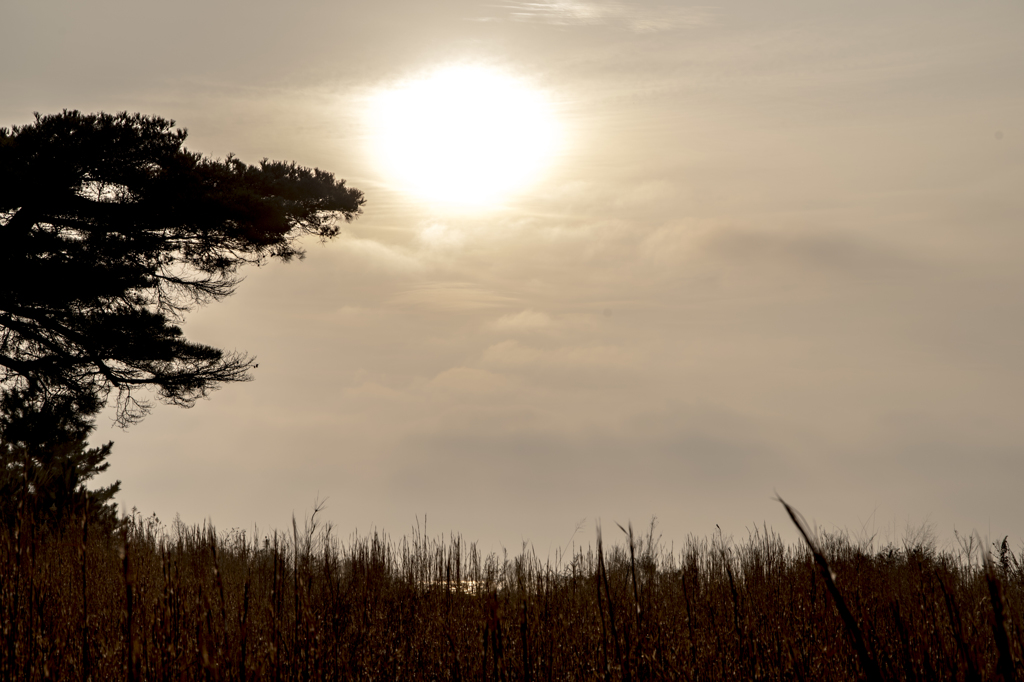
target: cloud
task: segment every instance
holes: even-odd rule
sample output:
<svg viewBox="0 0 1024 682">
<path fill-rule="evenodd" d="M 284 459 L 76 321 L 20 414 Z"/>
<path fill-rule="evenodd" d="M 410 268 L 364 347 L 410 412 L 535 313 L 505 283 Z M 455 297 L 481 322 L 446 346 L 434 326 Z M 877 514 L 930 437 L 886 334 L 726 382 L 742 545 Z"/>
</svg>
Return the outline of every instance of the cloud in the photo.
<svg viewBox="0 0 1024 682">
<path fill-rule="evenodd" d="M 537 385 L 558 386 L 565 388 L 604 387 L 611 388 L 635 384 L 641 379 L 635 359 L 629 350 L 611 345 L 583 344 L 549 348 L 527 345 L 514 340 L 508 340 L 490 346 L 482 353 L 481 364 L 492 371 L 527 376 Z"/>
<path fill-rule="evenodd" d="M 927 261 L 926 254 L 920 253 L 913 257 L 903 251 L 899 246 L 887 243 L 882 238 L 844 233 L 818 233 L 808 230 L 791 229 L 774 231 L 732 228 L 709 231 L 702 240 L 702 255 L 724 261 L 749 272 L 752 267 L 773 268 L 789 275 L 805 279 L 826 274 L 858 277 L 900 274 L 904 275 L 924 267 Z"/>
<path fill-rule="evenodd" d="M 427 247 L 435 249 L 454 249 L 463 245 L 465 241 L 465 235 L 461 232 L 444 223 L 436 222 L 432 222 L 422 228 L 419 234 L 420 241 Z"/>
<path fill-rule="evenodd" d="M 442 312 L 455 312 L 475 310 L 506 306 L 516 301 L 512 298 L 465 282 L 430 282 L 401 293 L 392 298 L 391 304 L 401 308 L 427 309 Z"/>
<path fill-rule="evenodd" d="M 499 374 L 480 369 L 468 367 L 454 367 L 441 372 L 429 382 L 429 387 L 435 391 L 451 394 L 469 396 L 478 401 L 483 396 L 499 396 L 517 387 L 508 378 Z"/>
<path fill-rule="evenodd" d="M 487 348 L 483 355 L 483 362 L 488 365 L 513 368 L 530 367 L 544 369 L 564 368 L 579 368 L 605 370 L 611 367 L 621 367 L 629 364 L 622 349 L 608 346 L 565 347 L 552 350 L 547 350 L 535 347 L 526 346 L 516 341 L 504 341 Z"/>
<path fill-rule="evenodd" d="M 347 262 L 354 264 L 365 270 L 375 270 L 394 274 L 414 272 L 422 270 L 422 263 L 417 259 L 397 248 L 376 240 L 346 236 L 340 239 L 335 248 L 345 252 Z"/>
<path fill-rule="evenodd" d="M 647 8 L 642 8 L 629 4 L 613 2 L 581 2 L 573 0 L 549 0 L 541 2 L 514 2 L 502 6 L 509 10 L 509 15 L 516 21 L 562 25 L 600 25 L 604 24 L 623 25 L 637 33 L 651 33 L 711 23 L 710 14 L 706 8 L 691 7 L 683 8 L 666 6 Z"/>
<path fill-rule="evenodd" d="M 526 309 L 518 313 L 505 315 L 492 323 L 493 328 L 498 331 L 513 332 L 533 331 L 545 328 L 551 326 L 551 320 L 549 316 L 542 312 L 537 312 L 531 309 Z"/>
</svg>

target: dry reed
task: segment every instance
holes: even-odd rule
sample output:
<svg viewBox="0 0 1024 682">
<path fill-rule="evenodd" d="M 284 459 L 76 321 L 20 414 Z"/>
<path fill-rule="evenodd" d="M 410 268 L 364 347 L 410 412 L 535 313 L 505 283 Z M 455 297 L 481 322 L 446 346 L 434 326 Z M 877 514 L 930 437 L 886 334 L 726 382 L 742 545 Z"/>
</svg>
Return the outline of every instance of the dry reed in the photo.
<svg viewBox="0 0 1024 682">
<path fill-rule="evenodd" d="M 768 528 L 752 530 L 744 542 L 691 537 L 678 550 L 662 546 L 652 528 L 640 536 L 624 527 L 620 545 L 609 546 L 598 531 L 595 546 L 575 549 L 550 564 L 526 548 L 516 557 L 485 555 L 458 537 L 430 538 L 417 530 L 397 541 L 379 533 L 342 541 L 313 517 L 303 527 L 259 537 L 175 523 L 170 529 L 135 515 L 115 535 L 98 536 L 79 523 L 54 537 L 24 526 L 0 532 L 0 678 L 82 680 L 656 680 L 1016 680 L 1021 674 L 1024 568 L 1004 540 L 995 559 L 969 545 L 954 553 L 918 543 L 869 551 L 840 534 L 806 535 L 808 545 L 788 546 Z"/>
</svg>

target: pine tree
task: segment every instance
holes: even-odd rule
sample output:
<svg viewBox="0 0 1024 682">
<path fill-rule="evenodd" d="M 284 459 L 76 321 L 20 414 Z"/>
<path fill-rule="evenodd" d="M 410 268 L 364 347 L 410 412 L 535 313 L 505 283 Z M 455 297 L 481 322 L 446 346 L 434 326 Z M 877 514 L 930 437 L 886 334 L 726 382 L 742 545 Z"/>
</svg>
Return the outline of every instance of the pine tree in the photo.
<svg viewBox="0 0 1024 682">
<path fill-rule="evenodd" d="M 117 510 L 113 498 L 120 488 L 120 481 L 90 490 L 87 485 L 94 477 L 108 469 L 113 442 L 90 448 L 85 440 L 94 429 L 93 415 L 81 411 L 80 407 L 66 397 L 46 399 L 22 390 L 13 389 L 0 393 L 0 512 L 9 528 L 29 518 L 34 525 L 57 530 L 87 514 L 91 525 L 111 530 L 117 522 Z"/>
<path fill-rule="evenodd" d="M 182 147 L 187 134 L 168 120 L 139 114 L 84 114 L 70 111 L 36 118 L 33 124 L 0 130 L 0 387 L 31 391 L 34 396 L 62 396 L 80 404 L 105 404 L 112 392 L 117 401 L 117 419 L 123 426 L 138 421 L 146 414 L 151 404 L 139 396 L 139 389 L 154 388 L 160 401 L 187 407 L 225 382 L 249 381 L 254 358 L 189 341 L 178 324 L 191 309 L 229 296 L 241 280 L 238 271 L 242 265 L 303 256 L 299 240 L 307 235 L 326 240 L 338 235 L 337 216 L 349 221 L 362 211 L 363 195 L 326 171 L 264 160 L 254 167 L 231 156 L 224 160 L 210 159 Z"/>
</svg>

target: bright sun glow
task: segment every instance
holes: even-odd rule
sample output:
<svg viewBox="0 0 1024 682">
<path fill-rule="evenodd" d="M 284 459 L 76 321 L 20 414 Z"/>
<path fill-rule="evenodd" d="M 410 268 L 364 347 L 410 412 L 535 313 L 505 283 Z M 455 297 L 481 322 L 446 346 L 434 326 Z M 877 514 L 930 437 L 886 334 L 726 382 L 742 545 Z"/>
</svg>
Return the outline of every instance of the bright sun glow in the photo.
<svg viewBox="0 0 1024 682">
<path fill-rule="evenodd" d="M 489 68 L 463 66 L 448 68 L 380 93 L 374 100 L 370 112 L 375 154 L 390 179 L 400 188 L 432 201 L 477 206 L 492 204 L 530 184 L 553 154 L 557 137 L 555 120 L 548 103 L 541 93 L 515 78 Z"/>
</svg>

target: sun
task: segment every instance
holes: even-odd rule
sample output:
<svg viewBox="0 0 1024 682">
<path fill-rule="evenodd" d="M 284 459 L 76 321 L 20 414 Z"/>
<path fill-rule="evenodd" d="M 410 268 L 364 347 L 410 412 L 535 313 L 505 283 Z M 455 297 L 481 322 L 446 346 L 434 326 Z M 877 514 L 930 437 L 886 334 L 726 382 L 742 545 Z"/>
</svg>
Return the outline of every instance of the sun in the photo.
<svg viewBox="0 0 1024 682">
<path fill-rule="evenodd" d="M 548 97 L 522 80 L 495 69 L 475 66 L 458 66 L 441 69 L 380 92 L 372 101 L 369 113 L 373 154 L 390 182 L 403 191 L 431 201 L 470 206 L 492 205 L 529 186 L 552 158 L 558 138 L 557 126 Z"/>
</svg>

